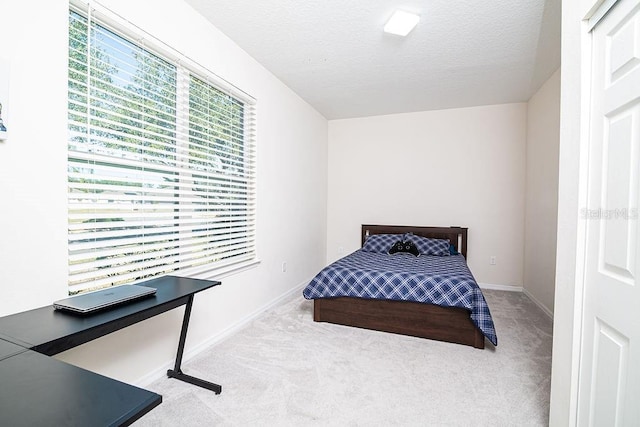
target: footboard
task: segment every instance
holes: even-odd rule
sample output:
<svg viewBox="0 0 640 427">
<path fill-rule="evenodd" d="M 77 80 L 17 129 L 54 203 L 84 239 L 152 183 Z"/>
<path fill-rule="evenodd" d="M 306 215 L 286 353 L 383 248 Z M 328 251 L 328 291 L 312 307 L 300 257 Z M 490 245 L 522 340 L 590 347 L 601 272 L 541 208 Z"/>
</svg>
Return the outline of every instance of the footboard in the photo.
<svg viewBox="0 0 640 427">
<path fill-rule="evenodd" d="M 472 346 L 480 349 L 484 349 L 484 334 L 472 323 L 468 310 L 456 307 L 444 307 L 428 304 L 405 301 L 379 300 L 345 297 L 337 298 L 323 298 L 314 300 L 314 321 L 321 322 L 326 322 L 437 340 Z"/>
</svg>

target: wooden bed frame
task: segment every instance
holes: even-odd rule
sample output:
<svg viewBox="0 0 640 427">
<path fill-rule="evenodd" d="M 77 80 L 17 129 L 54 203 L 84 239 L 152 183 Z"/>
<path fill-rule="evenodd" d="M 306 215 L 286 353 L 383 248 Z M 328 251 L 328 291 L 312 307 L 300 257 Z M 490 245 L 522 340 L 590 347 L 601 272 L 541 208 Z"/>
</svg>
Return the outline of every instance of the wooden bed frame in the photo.
<svg viewBox="0 0 640 427">
<path fill-rule="evenodd" d="M 484 349 L 484 336 L 471 320 L 469 311 L 463 308 L 453 307 L 445 307 L 429 304 L 404 301 L 366 299 L 350 297 L 314 299 L 314 321 L 332 323 L 425 338 L 467 345 L 480 349 Z M 368 235 L 379 234 L 399 234 L 409 232 L 422 236 L 449 240 L 466 259 L 467 247 L 467 228 L 457 227 L 421 227 L 378 225 L 362 225 L 362 245 Z"/>
</svg>

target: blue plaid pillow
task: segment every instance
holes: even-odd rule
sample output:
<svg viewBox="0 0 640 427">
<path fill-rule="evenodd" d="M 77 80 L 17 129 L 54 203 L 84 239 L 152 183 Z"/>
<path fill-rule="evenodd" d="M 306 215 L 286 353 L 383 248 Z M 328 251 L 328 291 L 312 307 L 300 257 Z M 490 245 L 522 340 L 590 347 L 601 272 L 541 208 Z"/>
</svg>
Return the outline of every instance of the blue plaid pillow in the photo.
<svg viewBox="0 0 640 427">
<path fill-rule="evenodd" d="M 370 252 L 383 253 L 387 253 L 394 244 L 398 241 L 403 239 L 403 234 L 374 234 L 367 237 L 361 251 Z"/>
<path fill-rule="evenodd" d="M 408 232 L 404 237 L 404 241 L 414 243 L 417 247 L 421 255 L 450 256 L 450 244 L 449 240 L 429 238 L 418 236 Z"/>
</svg>

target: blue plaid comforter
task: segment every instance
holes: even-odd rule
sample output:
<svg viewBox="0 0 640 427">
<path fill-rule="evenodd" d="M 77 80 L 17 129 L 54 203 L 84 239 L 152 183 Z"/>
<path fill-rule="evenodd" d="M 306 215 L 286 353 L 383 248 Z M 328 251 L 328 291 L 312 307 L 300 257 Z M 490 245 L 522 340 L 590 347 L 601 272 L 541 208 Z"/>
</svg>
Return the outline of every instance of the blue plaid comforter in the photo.
<svg viewBox="0 0 640 427">
<path fill-rule="evenodd" d="M 462 255 L 442 256 L 433 256 L 423 255 L 416 257 L 410 254 L 401 254 L 389 255 L 385 253 L 365 252 L 358 250 L 324 268 L 303 291 L 304 298 L 310 299 L 346 296 L 373 299 L 385 299 L 421 302 L 444 306 L 465 308 L 471 312 L 471 320 L 493 344 L 497 346 L 497 338 L 493 321 L 485 299 Z"/>
</svg>

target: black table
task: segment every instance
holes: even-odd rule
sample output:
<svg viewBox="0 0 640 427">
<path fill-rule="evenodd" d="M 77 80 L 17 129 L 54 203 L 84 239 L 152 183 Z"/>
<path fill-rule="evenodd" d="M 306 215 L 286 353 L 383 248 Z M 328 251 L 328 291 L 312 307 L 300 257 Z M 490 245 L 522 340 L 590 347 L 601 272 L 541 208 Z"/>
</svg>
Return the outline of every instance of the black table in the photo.
<svg viewBox="0 0 640 427">
<path fill-rule="evenodd" d="M 0 390 L 0 424 L 7 426 L 112 426 L 129 425 L 161 403 L 162 397 L 157 394 L 83 369 L 23 348 L 21 352 L 0 361 L 0 376 L 2 383 Z"/>
<path fill-rule="evenodd" d="M 168 376 L 220 393 L 222 386 L 184 374 L 181 369 L 181 364 L 194 294 L 217 285 L 221 282 L 166 276 L 145 282 L 140 284 L 158 289 L 154 296 L 85 316 L 58 311 L 51 306 L 44 307 L 0 318 L 0 425 L 128 425 L 162 402 L 161 396 L 65 363 L 48 357 L 185 304 L 185 310 L 174 369 L 167 371 Z"/>
</svg>

